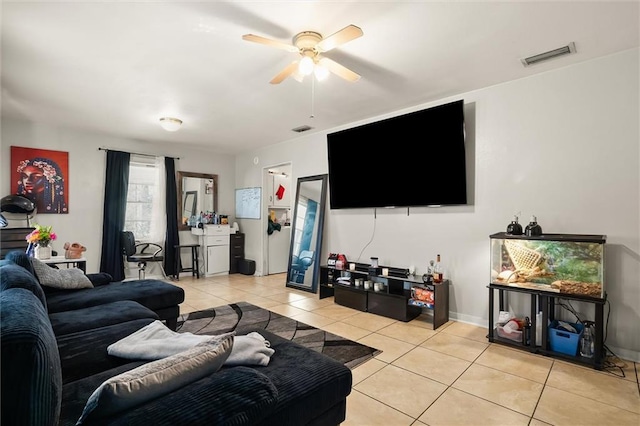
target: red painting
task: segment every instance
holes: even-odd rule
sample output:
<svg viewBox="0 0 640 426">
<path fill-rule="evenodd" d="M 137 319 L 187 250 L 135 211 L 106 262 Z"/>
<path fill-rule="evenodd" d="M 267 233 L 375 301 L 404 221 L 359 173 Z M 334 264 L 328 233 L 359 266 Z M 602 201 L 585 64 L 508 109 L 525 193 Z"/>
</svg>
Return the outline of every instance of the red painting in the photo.
<svg viewBox="0 0 640 426">
<path fill-rule="evenodd" d="M 11 146 L 11 190 L 12 194 L 23 196 L 33 201 L 36 205 L 38 214 L 68 214 L 68 196 L 69 192 L 68 171 L 68 152 Z"/>
</svg>

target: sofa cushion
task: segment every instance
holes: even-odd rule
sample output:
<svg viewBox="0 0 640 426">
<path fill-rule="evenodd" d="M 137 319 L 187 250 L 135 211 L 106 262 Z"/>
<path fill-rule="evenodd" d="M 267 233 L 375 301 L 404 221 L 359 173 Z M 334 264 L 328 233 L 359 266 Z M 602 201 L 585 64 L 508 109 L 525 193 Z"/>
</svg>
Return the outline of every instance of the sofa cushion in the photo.
<svg viewBox="0 0 640 426">
<path fill-rule="evenodd" d="M 272 413 L 278 401 L 278 390 L 271 380 L 257 369 L 243 366 L 239 366 L 228 369 L 223 369 L 187 386 L 134 409 L 121 413 L 113 423 L 128 425 L 154 425 L 227 426 L 256 425 Z M 183 402 L 189 400 L 189 405 Z"/>
<path fill-rule="evenodd" d="M 272 414 L 260 424 L 277 426 L 310 424 L 312 420 L 322 416 L 324 412 L 335 405 L 339 404 L 351 393 L 352 379 L 351 370 L 343 364 L 327 356 L 276 335 L 266 330 L 257 328 L 249 327 L 235 330 L 239 334 L 244 334 L 255 330 L 269 340 L 275 352 L 267 367 L 256 367 L 257 370 L 269 378 L 278 390 L 278 402 Z M 224 366 L 223 370 L 227 368 L 237 368 Z"/>
<path fill-rule="evenodd" d="M 130 334 L 154 321 L 153 319 L 146 318 L 116 324 L 95 329 L 91 329 L 61 336 L 57 336 L 58 346 L 62 369 L 63 384 L 76 380 L 129 363 L 131 361 L 107 355 L 107 347 L 114 342 Z"/>
<path fill-rule="evenodd" d="M 47 301 L 43 290 L 33 274 L 29 273 L 25 268 L 16 264 L 9 260 L 3 259 L 0 268 L 0 292 L 12 288 L 22 288 L 30 291 L 40 300 L 46 311 L 47 307 Z"/>
<path fill-rule="evenodd" d="M 146 318 L 157 320 L 158 314 L 134 301 L 119 301 L 102 305 L 70 311 L 54 313 L 49 315 L 53 330 L 56 336 L 59 336 L 86 330 L 94 329 L 129 321 Z"/>
<path fill-rule="evenodd" d="M 93 285 L 82 270 L 75 268 L 58 269 L 50 267 L 49 265 L 37 259 L 33 258 L 32 263 L 36 276 L 41 285 L 51 287 L 63 289 L 74 289 L 93 288 Z"/>
<path fill-rule="evenodd" d="M 190 350 L 159 360 L 150 362 L 134 369 L 111 378 L 102 383 L 89 398 L 82 414 L 77 424 L 83 424 L 116 414 L 164 395 L 218 371 L 231 352 L 233 341 L 233 331 L 223 336 L 218 340 L 212 340 L 198 345 Z"/>
<path fill-rule="evenodd" d="M 62 381 L 59 354 L 52 328 L 43 305 L 30 290 L 19 288 L 11 288 L 0 293 L 0 330 L 2 367 L 1 372 L 1 425 L 56 425 L 59 418 L 62 394 Z M 3 276 L 6 270 L 2 268 Z"/>
<path fill-rule="evenodd" d="M 134 362 L 129 362 L 107 370 L 99 372 L 83 378 L 67 383 L 63 385 L 63 394 L 59 425 L 57 426 L 74 426 L 82 413 L 89 397 L 103 382 L 112 377 L 133 369 L 147 363 L 147 361 L 138 361 Z"/>
<path fill-rule="evenodd" d="M 185 294 L 182 288 L 160 280 L 150 279 L 121 282 L 114 282 L 104 285 L 88 289 L 72 290 L 63 290 L 48 294 L 46 299 L 49 311 L 51 313 L 73 310 L 124 300 L 133 300 L 154 311 L 165 308 L 178 305 L 184 301 Z"/>
</svg>

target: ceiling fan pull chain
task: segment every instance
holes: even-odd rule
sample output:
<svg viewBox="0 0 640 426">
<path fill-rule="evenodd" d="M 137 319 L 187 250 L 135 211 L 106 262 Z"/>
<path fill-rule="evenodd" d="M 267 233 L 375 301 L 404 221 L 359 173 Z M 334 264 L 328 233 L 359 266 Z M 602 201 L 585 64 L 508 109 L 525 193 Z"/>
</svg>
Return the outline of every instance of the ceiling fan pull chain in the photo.
<svg viewBox="0 0 640 426">
<path fill-rule="evenodd" d="M 311 80 L 311 113 L 310 118 L 312 119 L 315 117 L 314 112 L 315 89 L 315 78 L 312 77 Z"/>
</svg>

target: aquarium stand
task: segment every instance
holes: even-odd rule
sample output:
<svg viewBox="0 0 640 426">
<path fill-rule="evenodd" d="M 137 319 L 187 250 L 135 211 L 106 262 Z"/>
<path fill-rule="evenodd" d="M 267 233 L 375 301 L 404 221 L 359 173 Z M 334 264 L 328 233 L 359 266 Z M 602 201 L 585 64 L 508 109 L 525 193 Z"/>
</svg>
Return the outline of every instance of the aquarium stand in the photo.
<svg viewBox="0 0 640 426">
<path fill-rule="evenodd" d="M 508 286 L 491 284 L 488 286 L 489 292 L 489 317 L 488 338 L 489 342 L 502 344 L 561 359 L 575 363 L 590 366 L 601 371 L 605 360 L 604 341 L 604 305 L 606 301 L 606 292 L 603 298 L 592 298 L 578 295 L 574 296 Z M 554 320 L 557 305 L 556 299 L 572 300 L 589 303 L 594 306 L 595 316 L 594 356 L 590 358 L 581 357 L 578 352 L 574 357 L 551 349 L 548 326 L 544 326 Z M 505 297 L 505 292 L 513 292 L 527 294 L 530 299 L 530 310 L 529 317 L 531 321 L 529 344 L 518 342 L 501 337 L 497 333 L 494 316 L 495 296 L 496 290 L 498 294 L 499 310 L 506 310 Z M 536 346 L 536 314 L 542 310 L 542 329 L 541 346 Z"/>
<path fill-rule="evenodd" d="M 601 369 L 605 358 L 603 313 L 606 300 L 604 277 L 604 255 L 606 235 L 564 234 L 544 234 L 535 236 L 515 235 L 502 232 L 490 235 L 491 273 L 489 289 L 489 341 L 506 344 L 533 352 L 556 357 Z M 583 324 L 576 324 L 577 333 L 548 328 L 549 323 L 555 320 L 556 308 L 560 305 L 555 299 L 583 302 L 594 306 L 595 311 L 593 320 L 595 324 L 594 355 L 589 358 L 579 355 L 579 341 Z M 505 301 L 506 293 L 525 294 L 530 303 L 529 315 L 531 327 L 522 331 L 506 330 L 494 323 L 495 291 L 497 291 L 500 311 L 508 310 Z M 540 345 L 536 345 L 536 321 L 538 312 L 542 312 L 542 321 Z"/>
</svg>

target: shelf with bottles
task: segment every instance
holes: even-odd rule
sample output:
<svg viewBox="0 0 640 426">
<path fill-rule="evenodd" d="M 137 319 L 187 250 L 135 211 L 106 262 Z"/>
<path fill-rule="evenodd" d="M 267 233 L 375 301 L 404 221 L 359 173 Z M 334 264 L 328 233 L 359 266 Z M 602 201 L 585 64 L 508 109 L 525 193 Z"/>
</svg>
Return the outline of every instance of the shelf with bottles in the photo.
<svg viewBox="0 0 640 426">
<path fill-rule="evenodd" d="M 488 338 L 489 342 L 502 344 L 522 349 L 598 369 L 602 369 L 605 357 L 604 344 L 604 306 L 607 297 L 606 293 L 600 298 L 596 299 L 579 295 L 555 294 L 540 290 L 489 284 L 489 329 Z M 557 299 L 590 303 L 593 307 L 594 313 L 594 321 L 584 321 L 589 324 L 593 347 L 592 356 L 588 357 L 582 356 L 579 351 L 579 346 L 574 345 L 580 341 L 581 336 L 574 336 L 573 350 L 564 352 L 552 343 L 551 333 L 555 332 L 550 326 L 554 324 L 557 309 L 560 304 Z M 501 337 L 498 333 L 497 326 L 494 322 L 495 293 L 497 290 L 499 295 L 498 304 L 501 311 L 506 310 L 506 293 L 519 293 L 528 295 L 530 299 L 530 316 L 531 322 L 528 341 L 522 341 Z M 566 335 L 562 338 L 571 338 Z"/>
</svg>

